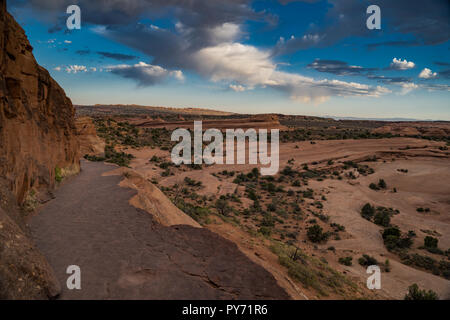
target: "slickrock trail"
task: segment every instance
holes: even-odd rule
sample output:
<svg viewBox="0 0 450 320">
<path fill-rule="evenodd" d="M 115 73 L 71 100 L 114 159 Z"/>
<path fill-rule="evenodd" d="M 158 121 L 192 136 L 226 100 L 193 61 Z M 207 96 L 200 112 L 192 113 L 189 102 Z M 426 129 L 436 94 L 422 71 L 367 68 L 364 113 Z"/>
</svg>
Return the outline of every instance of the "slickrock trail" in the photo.
<svg viewBox="0 0 450 320">
<path fill-rule="evenodd" d="M 290 297 L 278 286 L 273 276 L 264 269 L 249 260 L 234 244 L 207 230 L 184 225 L 165 227 L 154 222 L 151 215 L 130 205 L 127 201 L 135 194 L 134 190 L 118 186 L 122 176 L 102 176 L 102 173 L 115 168 L 107 164 L 82 161 L 82 172 L 64 184 L 55 192 L 56 198 L 45 205 L 39 213 L 31 219 L 30 224 L 35 242 L 54 269 L 62 288 L 61 299 L 256 299 L 260 298 L 285 299 Z M 69 265 L 78 265 L 81 269 L 81 290 L 68 290 L 66 284 L 67 277 L 66 270 Z"/>
</svg>

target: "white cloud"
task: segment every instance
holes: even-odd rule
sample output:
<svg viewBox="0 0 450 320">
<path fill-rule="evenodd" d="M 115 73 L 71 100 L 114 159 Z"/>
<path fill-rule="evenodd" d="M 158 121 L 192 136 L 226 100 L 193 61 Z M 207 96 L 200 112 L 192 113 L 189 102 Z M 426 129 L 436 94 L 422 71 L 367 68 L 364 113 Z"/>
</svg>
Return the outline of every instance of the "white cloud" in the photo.
<svg viewBox="0 0 450 320">
<path fill-rule="evenodd" d="M 307 41 L 315 43 L 319 42 L 321 38 L 318 34 L 306 34 L 302 37 L 303 41 Z M 293 39 L 293 36 L 292 37 Z"/>
<path fill-rule="evenodd" d="M 230 84 L 229 87 L 231 89 L 236 92 L 242 92 L 247 90 L 247 88 L 241 85 Z"/>
<path fill-rule="evenodd" d="M 238 43 L 226 43 L 215 46 L 202 49 L 194 54 L 193 59 L 197 69 L 204 75 L 210 77 L 212 81 L 233 81 L 249 85 L 264 85 L 268 83 L 272 74 L 277 66 L 270 60 L 270 53 L 259 50 L 255 47 Z"/>
<path fill-rule="evenodd" d="M 418 78 L 429 79 L 437 77 L 437 73 L 436 72 L 432 72 L 429 68 L 424 68 L 420 73 Z"/>
<path fill-rule="evenodd" d="M 213 28 L 209 30 L 209 33 L 212 41 L 216 43 L 227 43 L 232 42 L 236 39 L 241 35 L 241 31 L 239 25 L 232 23 L 225 23 L 221 25 Z"/>
<path fill-rule="evenodd" d="M 61 72 L 61 67 L 60 66 L 58 66 L 56 67 L 52 69 L 59 72 L 60 70 Z"/>
<path fill-rule="evenodd" d="M 229 85 L 230 88 L 236 91 L 242 91 L 238 85 L 252 87 L 257 86 L 274 88 L 285 92 L 293 99 L 305 102 L 322 102 L 326 100 L 331 96 L 368 96 L 377 97 L 391 91 L 381 86 L 373 87 L 359 83 L 325 79 L 319 80 L 293 73 L 278 71 L 276 64 L 272 62 L 270 53 L 266 51 L 260 50 L 255 47 L 238 43 L 226 43 L 215 46 L 202 49 L 194 54 L 193 61 L 197 70 L 204 75 L 216 82 L 220 81 L 238 83 Z"/>
<path fill-rule="evenodd" d="M 87 72 L 87 67 L 82 65 L 71 65 L 67 67 L 65 69 L 67 73 L 73 73 L 75 74 L 79 72 Z"/>
<path fill-rule="evenodd" d="M 405 58 L 404 60 L 398 59 L 394 57 L 390 65 L 391 70 L 392 69 L 399 70 L 404 70 L 411 69 L 415 67 L 415 63 L 411 61 L 407 61 Z"/>
<path fill-rule="evenodd" d="M 73 42 L 69 40 L 64 40 L 64 43 L 69 44 L 71 44 Z"/>
<path fill-rule="evenodd" d="M 152 85 L 161 82 L 167 79 L 167 77 L 171 76 L 178 80 L 184 80 L 184 76 L 182 71 L 178 70 L 170 71 L 160 66 L 148 64 L 144 62 L 140 62 L 133 65 L 122 64 L 122 65 L 109 66 L 107 70 L 117 75 L 119 75 L 125 78 L 135 79 L 141 86 Z"/>
<path fill-rule="evenodd" d="M 173 70 L 175 71 L 171 71 L 170 74 L 176 79 L 180 81 L 184 81 L 185 80 L 183 72 L 180 70 Z"/>
<path fill-rule="evenodd" d="M 96 72 L 97 70 L 97 68 L 95 67 L 91 67 L 89 68 L 91 72 Z"/>
<path fill-rule="evenodd" d="M 411 82 L 401 83 L 402 90 L 401 91 L 402 96 L 403 95 L 405 95 L 414 90 L 418 88 L 419 86 L 416 84 Z"/>
</svg>

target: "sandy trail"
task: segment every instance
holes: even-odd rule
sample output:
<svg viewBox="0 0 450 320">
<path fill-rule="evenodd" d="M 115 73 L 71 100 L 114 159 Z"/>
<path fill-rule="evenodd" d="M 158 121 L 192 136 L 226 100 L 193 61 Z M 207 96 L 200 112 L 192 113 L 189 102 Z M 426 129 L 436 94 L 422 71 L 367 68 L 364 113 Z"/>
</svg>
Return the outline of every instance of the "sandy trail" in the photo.
<svg viewBox="0 0 450 320">
<path fill-rule="evenodd" d="M 33 236 L 38 247 L 53 267 L 62 287 L 61 299 L 261 299 L 285 299 L 289 296 L 277 284 L 273 276 L 260 266 L 252 262 L 231 242 L 208 230 L 183 225 L 164 227 L 154 222 L 151 215 L 130 205 L 128 200 L 135 194 L 134 190 L 118 186 L 122 176 L 102 176 L 103 173 L 115 168 L 111 165 L 82 161 L 82 170 L 80 174 L 63 184 L 55 193 L 56 198 L 44 206 L 30 222 Z M 78 265 L 81 269 L 81 290 L 69 290 L 66 286 L 67 275 L 66 268 L 70 265 Z"/>
</svg>

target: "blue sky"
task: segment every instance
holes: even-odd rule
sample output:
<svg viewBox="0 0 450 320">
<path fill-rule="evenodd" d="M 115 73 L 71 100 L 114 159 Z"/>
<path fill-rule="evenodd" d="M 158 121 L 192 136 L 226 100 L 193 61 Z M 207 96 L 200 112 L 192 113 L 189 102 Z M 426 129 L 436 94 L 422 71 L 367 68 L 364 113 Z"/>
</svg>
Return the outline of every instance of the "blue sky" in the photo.
<svg viewBox="0 0 450 320">
<path fill-rule="evenodd" d="M 8 0 L 8 9 L 23 27 L 33 47 L 36 60 L 49 70 L 75 104 L 136 104 L 181 107 L 200 107 L 247 113 L 275 113 L 387 118 L 397 117 L 423 119 L 450 120 L 450 37 L 448 1 L 429 1 L 383 0 L 371 2 L 356 0 L 281 0 L 277 1 L 221 0 L 198 1 L 162 0 L 95 1 L 81 0 Z M 75 3 L 81 8 L 81 29 L 69 31 L 66 26 L 66 7 Z M 366 28 L 367 6 L 377 4 L 381 10 L 381 30 L 370 30 Z"/>
</svg>

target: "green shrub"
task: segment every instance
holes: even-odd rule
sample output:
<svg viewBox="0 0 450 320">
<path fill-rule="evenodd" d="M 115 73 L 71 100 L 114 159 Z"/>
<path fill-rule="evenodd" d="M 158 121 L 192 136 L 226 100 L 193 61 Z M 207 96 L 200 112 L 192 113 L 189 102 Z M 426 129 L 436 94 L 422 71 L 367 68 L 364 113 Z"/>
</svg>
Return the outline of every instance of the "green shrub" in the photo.
<svg viewBox="0 0 450 320">
<path fill-rule="evenodd" d="M 219 214 L 223 215 L 224 216 L 228 216 L 232 210 L 232 208 L 228 205 L 228 201 L 226 199 L 220 198 L 215 202 L 215 206 Z"/>
<path fill-rule="evenodd" d="M 390 272 L 391 270 L 390 262 L 388 258 L 387 260 L 386 258 L 384 266 L 385 272 Z"/>
<path fill-rule="evenodd" d="M 369 188 L 373 190 L 379 190 L 379 187 L 374 183 L 370 183 Z"/>
<path fill-rule="evenodd" d="M 387 186 L 385 181 L 383 179 L 379 179 L 378 186 L 380 189 L 386 189 Z"/>
<path fill-rule="evenodd" d="M 114 163 L 120 166 L 123 166 L 128 167 L 130 162 L 134 157 L 133 155 L 122 152 L 117 152 L 112 145 L 106 145 L 105 148 L 105 161 L 110 163 Z"/>
<path fill-rule="evenodd" d="M 271 182 L 267 184 L 267 190 L 268 192 L 273 193 L 276 191 L 276 186 L 272 183 Z"/>
<path fill-rule="evenodd" d="M 340 257 L 338 261 L 339 263 L 344 265 L 347 266 L 351 266 L 352 264 L 352 257 L 350 256 L 346 256 L 348 257 Z"/>
<path fill-rule="evenodd" d="M 361 212 L 361 216 L 366 219 L 370 221 L 372 218 L 375 212 L 375 210 L 373 206 L 372 206 L 368 203 L 367 203 L 362 207 Z"/>
<path fill-rule="evenodd" d="M 385 229 L 382 235 L 386 248 L 390 251 L 395 251 L 399 249 L 403 249 L 410 248 L 412 244 L 413 243 L 412 238 L 407 235 L 406 236 L 402 236 L 401 231 L 396 227 L 390 227 Z"/>
<path fill-rule="evenodd" d="M 430 236 L 426 236 L 424 239 L 424 246 L 427 248 L 437 248 L 438 246 L 438 239 Z"/>
<path fill-rule="evenodd" d="M 296 171 L 292 170 L 292 167 L 288 166 L 287 166 L 280 172 L 283 176 L 284 175 L 292 177 L 296 175 Z"/>
<path fill-rule="evenodd" d="M 87 160 L 97 162 L 105 161 L 106 160 L 105 157 L 98 156 L 94 155 L 85 154 L 83 157 Z"/>
<path fill-rule="evenodd" d="M 272 232 L 272 228 L 265 226 L 261 226 L 258 231 L 260 233 L 265 236 L 270 236 Z"/>
<path fill-rule="evenodd" d="M 247 194 L 248 198 L 254 201 L 258 200 L 258 197 L 254 189 L 248 188 L 247 190 Z"/>
<path fill-rule="evenodd" d="M 160 160 L 155 154 L 150 160 L 150 162 L 159 162 Z"/>
<path fill-rule="evenodd" d="M 314 199 L 314 194 L 313 196 L 314 190 L 309 188 L 307 190 L 302 192 L 303 193 L 303 197 L 305 198 Z"/>
<path fill-rule="evenodd" d="M 277 244 L 274 243 L 271 247 L 271 249 L 279 258 L 280 264 L 288 269 L 288 275 L 293 279 L 300 282 L 307 288 L 311 287 L 321 295 L 325 296 L 328 295 L 327 291 L 331 290 L 336 293 L 343 294 L 344 286 L 348 289 L 356 290 L 356 285 L 343 275 L 329 267 L 325 262 L 307 255 L 297 248 L 289 247 L 281 243 Z"/>
<path fill-rule="evenodd" d="M 198 187 L 202 186 L 202 182 L 201 181 L 197 181 L 188 177 L 185 177 L 184 182 L 189 186 Z"/>
<path fill-rule="evenodd" d="M 364 254 L 358 259 L 358 263 L 362 266 L 378 265 L 378 261 L 374 258 L 366 254 Z"/>
<path fill-rule="evenodd" d="M 345 226 L 335 223 L 331 223 L 330 226 L 337 232 L 345 231 Z"/>
<path fill-rule="evenodd" d="M 329 236 L 329 234 L 323 232 L 323 228 L 318 225 L 313 225 L 307 229 L 307 236 L 311 242 L 317 243 L 322 242 L 327 240 Z"/>
<path fill-rule="evenodd" d="M 55 168 L 55 179 L 57 182 L 61 182 L 63 179 L 62 172 L 61 167 L 60 169 L 57 165 Z"/>
<path fill-rule="evenodd" d="M 261 221 L 260 225 L 263 226 L 270 227 L 274 227 L 275 225 L 275 220 L 273 216 L 271 214 L 267 213 L 263 215 L 263 219 Z"/>
<path fill-rule="evenodd" d="M 390 224 L 390 217 L 389 212 L 385 211 L 377 211 L 377 212 L 374 217 L 374 223 L 381 226 L 386 227 L 388 227 Z"/>
<path fill-rule="evenodd" d="M 427 290 L 429 291 L 419 289 L 418 285 L 414 283 L 414 284 L 409 287 L 408 289 L 408 293 L 405 295 L 404 300 L 437 300 L 439 299 L 437 294 L 433 291 L 431 290 Z"/>
<path fill-rule="evenodd" d="M 176 206 L 195 220 L 200 223 L 204 224 L 209 223 L 209 216 L 211 213 L 209 209 L 191 204 L 186 202 L 182 199 L 178 199 L 175 203 Z"/>
<path fill-rule="evenodd" d="M 444 260 L 438 261 L 430 257 L 413 253 L 415 254 L 401 254 L 400 256 L 402 263 L 420 268 L 431 271 L 434 275 L 442 276 L 447 279 L 450 279 L 450 262 Z"/>
<path fill-rule="evenodd" d="M 301 185 L 300 180 L 295 180 L 292 184 L 292 186 L 296 187 L 300 187 Z"/>
</svg>

